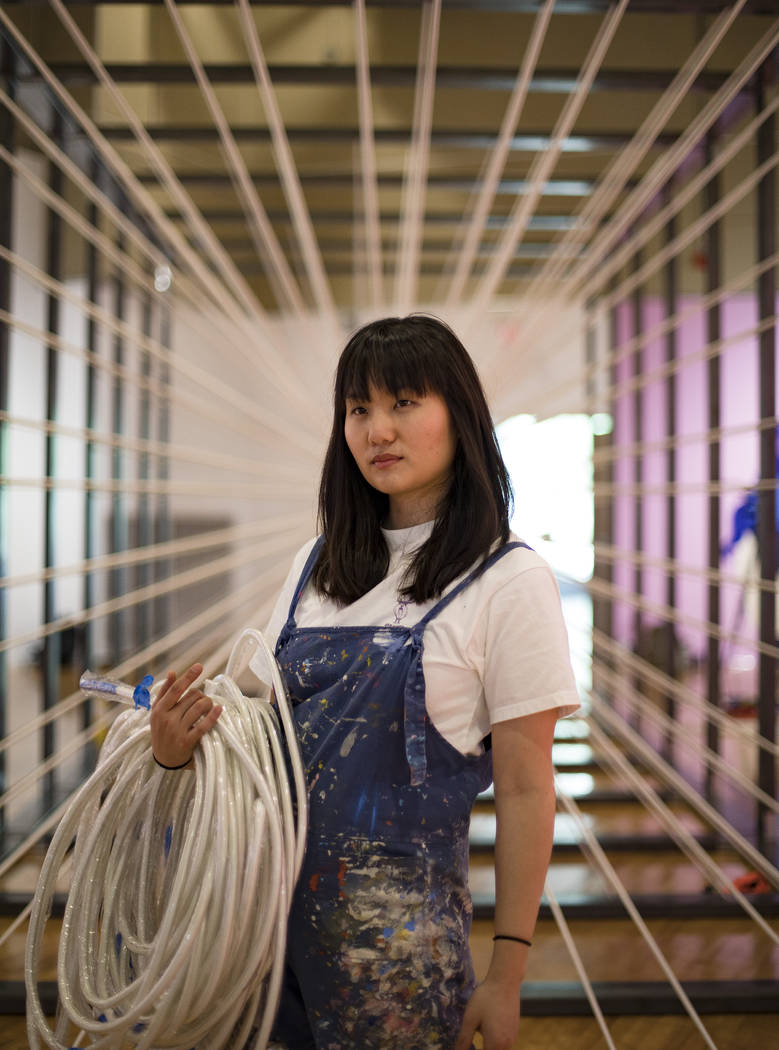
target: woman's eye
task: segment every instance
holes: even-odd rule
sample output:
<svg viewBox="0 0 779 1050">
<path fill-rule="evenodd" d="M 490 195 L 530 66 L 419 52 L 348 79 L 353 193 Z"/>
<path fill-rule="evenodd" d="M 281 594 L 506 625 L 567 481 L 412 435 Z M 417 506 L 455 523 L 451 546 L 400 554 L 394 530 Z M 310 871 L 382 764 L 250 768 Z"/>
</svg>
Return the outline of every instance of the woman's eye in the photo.
<svg viewBox="0 0 779 1050">
<path fill-rule="evenodd" d="M 413 402 L 412 399 L 397 399 L 396 405 L 400 407 L 406 407 L 414 403 Z"/>
<path fill-rule="evenodd" d="M 349 415 L 360 415 L 364 414 L 366 410 L 363 406 L 353 406 L 349 411 Z"/>
</svg>

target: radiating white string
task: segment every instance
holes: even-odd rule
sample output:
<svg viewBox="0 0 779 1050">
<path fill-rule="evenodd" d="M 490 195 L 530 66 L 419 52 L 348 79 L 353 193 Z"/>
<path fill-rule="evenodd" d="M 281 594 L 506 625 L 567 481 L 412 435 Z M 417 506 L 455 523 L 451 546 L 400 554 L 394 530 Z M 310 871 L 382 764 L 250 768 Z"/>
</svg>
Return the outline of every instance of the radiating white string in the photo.
<svg viewBox="0 0 779 1050">
<path fill-rule="evenodd" d="M 147 664 L 161 653 L 174 649 L 183 641 L 195 636 L 204 626 L 216 622 L 217 626 L 205 637 L 201 638 L 176 658 L 183 665 L 187 665 L 197 658 L 203 664 L 205 676 L 213 676 L 224 663 L 225 649 L 224 637 L 246 623 L 244 608 L 250 603 L 254 605 L 254 621 L 263 623 L 272 599 L 266 599 L 257 607 L 257 596 L 278 581 L 280 574 L 277 566 L 233 592 L 228 596 L 123 661 L 110 672 L 112 677 L 121 678 L 136 671 L 138 667 Z M 0 863 L 0 878 L 59 821 L 70 800 L 66 800 L 52 815 L 46 818 L 25 841 L 22 845 Z M 73 701 L 85 702 L 80 690 L 58 703 L 55 708 L 32 720 L 22 728 L 26 735 L 52 720 L 55 710 L 61 713 L 73 706 Z M 101 728 L 104 715 L 92 721 L 89 728 L 93 734 Z M 52 768 L 56 768 L 60 761 L 59 752 L 53 756 Z M 209 651 L 209 647 L 219 638 L 216 650 Z"/>
<path fill-rule="evenodd" d="M 195 48 L 175 0 L 164 0 L 167 10 L 218 133 L 236 190 L 245 212 L 258 255 L 263 261 L 269 259 L 273 269 L 274 287 L 281 289 L 287 305 L 297 314 L 302 314 L 304 306 L 300 291 L 246 166 L 226 117 Z"/>
<path fill-rule="evenodd" d="M 673 698 L 679 703 L 689 707 L 717 724 L 720 730 L 731 736 L 740 738 L 741 743 L 764 750 L 779 757 L 779 744 L 766 738 L 743 725 L 739 721 L 681 682 L 673 678 L 598 628 L 578 628 L 574 625 L 569 625 L 569 631 L 579 630 L 584 636 L 585 646 L 583 650 L 589 653 L 592 645 L 597 643 L 598 647 L 612 655 L 625 669 L 629 669 Z M 600 672 L 601 668 L 609 666 L 600 660 L 595 660 L 592 667 Z"/>
<path fill-rule="evenodd" d="M 587 690 L 593 715 L 605 722 L 633 753 L 637 754 L 655 774 L 676 791 L 701 816 L 703 820 L 720 833 L 747 862 L 750 866 L 761 873 L 771 885 L 779 890 L 779 870 L 758 850 L 710 805 L 685 779 L 611 709 L 595 690 Z"/>
<path fill-rule="evenodd" d="M 49 158 L 85 195 L 96 207 L 149 261 L 152 268 L 169 266 L 169 259 L 158 250 L 112 202 L 37 126 L 0 87 L 0 99 L 37 145 Z M 247 333 L 238 327 L 228 312 L 214 312 L 204 308 L 204 293 L 207 301 L 211 293 L 209 288 L 204 291 L 180 271 L 175 276 L 175 292 L 165 293 L 165 301 L 180 306 L 182 299 L 194 308 L 198 314 L 197 329 L 199 336 L 205 331 L 210 332 L 222 349 L 256 367 L 258 349 L 269 362 L 275 360 L 276 352 L 273 347 L 264 350 L 261 331 L 255 331 L 251 339 L 247 339 Z M 269 367 L 266 376 L 267 382 L 289 398 L 292 404 L 305 404 L 299 384 L 292 384 L 287 376 L 277 367 Z M 176 324 L 192 326 L 186 319 L 186 312 L 179 310 Z M 102 246 L 98 230 L 90 237 L 88 233 L 82 234 Z M 72 215 L 63 202 L 59 206 L 63 215 Z M 124 260 L 131 267 L 129 256 Z M 146 284 L 152 283 L 149 275 Z"/>
<path fill-rule="evenodd" d="M 323 317 L 327 319 L 335 333 L 339 331 L 332 294 L 296 166 L 263 52 L 256 23 L 248 0 L 236 0 L 242 31 L 271 135 L 272 147 L 287 202 L 316 304 Z M 165 0 L 170 5 L 173 0 Z"/>
<path fill-rule="evenodd" d="M 138 438 L 81 427 L 70 426 L 52 421 L 15 416 L 0 410 L 0 422 L 7 423 L 10 427 L 37 431 L 48 434 L 73 438 L 94 444 L 164 458 L 171 462 L 185 462 L 196 463 L 202 467 L 212 467 L 276 480 L 283 471 L 284 479 L 311 482 L 311 472 L 287 461 L 281 462 L 277 459 L 269 462 L 259 459 L 216 452 L 206 449 L 160 441 L 149 438 Z"/>
<path fill-rule="evenodd" d="M 511 147 L 512 140 L 523 111 L 529 88 L 546 35 L 556 0 L 546 0 L 538 10 L 508 104 L 505 111 L 497 141 L 490 153 L 485 173 L 480 179 L 481 187 L 457 255 L 456 266 L 444 300 L 446 306 L 453 307 L 460 299 L 473 264 Z"/>
<path fill-rule="evenodd" d="M 742 576 L 684 562 L 680 560 L 651 555 L 640 551 L 632 551 L 618 546 L 597 542 L 592 546 L 596 560 L 600 560 L 658 569 L 676 575 L 696 576 L 719 586 L 727 585 L 743 586 L 744 580 Z M 749 583 L 761 590 L 775 590 L 776 580 L 765 580 L 757 578 Z"/>
<path fill-rule="evenodd" d="M 580 228 L 597 229 L 624 189 L 630 174 L 635 171 L 676 109 L 687 96 L 691 86 L 734 22 L 744 4 L 744 0 L 739 0 L 726 9 L 715 19 L 626 147 L 620 151 L 599 179 L 597 188 L 578 213 L 576 225 L 564 234 L 557 243 L 553 255 L 530 285 L 529 296 L 544 294 L 547 289 L 561 280 L 568 263 L 563 249 L 580 239 Z M 598 262 L 609 268 L 610 259 L 604 250 Z M 594 269 L 589 259 L 578 264 L 580 269 Z M 598 238 L 594 238 L 593 245 L 593 250 Z M 621 207 L 618 211 L 621 221 Z M 728 92 L 724 97 L 731 98 Z"/>
<path fill-rule="evenodd" d="M 245 395 L 213 373 L 195 364 L 180 354 L 171 354 L 170 349 L 140 332 L 127 322 L 117 319 L 107 310 L 93 303 L 12 251 L 0 245 L 0 257 L 34 280 L 37 284 L 77 307 L 84 315 L 94 319 L 105 329 L 126 339 L 141 349 L 146 351 L 174 371 L 179 372 L 208 392 L 210 396 L 200 400 L 205 411 L 216 396 L 232 408 L 281 436 L 288 443 L 296 444 L 309 453 L 320 454 L 322 446 L 308 435 L 303 427 L 290 428 L 287 420 L 265 406 L 258 405 L 256 399 Z M 15 326 L 31 332 L 38 330 L 3 310 L 0 315 Z M 42 341 L 49 342 L 58 338 L 55 333 L 43 332 Z M 152 390 L 156 389 L 148 379 L 145 385 Z M 101 360 L 100 355 L 92 355 L 96 364 Z M 61 348 L 65 349 L 70 345 L 61 340 Z M 140 386 L 141 380 L 134 376 L 134 381 Z M 80 354 L 86 352 L 75 347 Z"/>
<path fill-rule="evenodd" d="M 582 289 L 582 294 L 588 298 L 604 287 L 609 279 L 655 236 L 664 230 L 671 218 L 678 215 L 712 179 L 746 148 L 759 129 L 779 108 L 779 95 L 774 100 L 769 100 L 764 108 L 734 136 L 723 144 L 709 163 L 705 165 L 674 194 L 667 204 L 640 226 L 630 238 L 609 256 L 608 260 Z M 618 300 L 613 290 L 604 294 L 604 300 L 610 305 Z M 671 254 L 678 254 L 686 244 Z"/>
<path fill-rule="evenodd" d="M 658 439 L 618 442 L 593 450 L 592 459 L 593 464 L 606 464 L 615 460 L 632 457 L 640 453 L 653 453 L 694 444 L 712 444 L 734 436 L 759 433 L 765 430 L 772 430 L 779 425 L 779 416 L 769 416 L 756 421 L 730 424 L 699 431 L 686 432 Z"/>
<path fill-rule="evenodd" d="M 215 300 L 234 321 L 240 322 L 241 316 L 237 302 L 198 256 L 172 222 L 167 219 L 163 211 L 102 134 L 83 109 L 66 89 L 6 13 L 0 8 L 0 20 L 50 87 L 81 126 L 110 170 L 114 173 L 141 212 L 148 216 L 182 261 L 186 261 L 197 278 L 204 295 Z M 57 9 L 57 0 L 50 0 L 75 42 L 83 48 L 82 52 L 98 77 L 110 91 L 113 82 L 104 70 L 101 78 L 102 63 L 64 8 Z M 125 115 L 141 141 L 150 136 L 131 109 Z M 120 108 L 129 109 L 122 95 L 113 84 Z M 156 147 L 152 146 L 152 157 Z"/>
<path fill-rule="evenodd" d="M 759 802 L 774 813 L 779 813 L 779 800 L 774 799 L 761 789 L 739 769 L 723 759 L 714 751 L 698 739 L 698 727 L 693 728 L 671 718 L 663 712 L 653 703 L 646 704 L 646 697 L 636 690 L 617 673 L 613 671 L 601 662 L 598 666 L 598 672 L 603 681 L 619 692 L 621 702 L 625 703 L 644 720 L 655 725 L 666 733 L 673 734 L 674 739 L 681 741 L 683 745 L 697 757 L 705 759 L 706 763 L 746 794 Z"/>
<path fill-rule="evenodd" d="M 299 514 L 259 518 L 259 520 L 236 524 L 187 537 L 134 548 L 130 550 L 97 556 L 67 565 L 51 567 L 33 572 L 4 577 L 0 577 L 0 588 L 6 589 L 75 575 L 82 575 L 103 570 L 127 567 L 132 565 L 149 563 L 176 555 L 200 553 L 214 547 L 230 545 L 236 542 L 261 535 L 295 532 L 301 527 L 301 518 Z"/>
<path fill-rule="evenodd" d="M 644 657 L 639 655 L 600 629 L 568 624 L 568 632 L 573 634 L 576 651 L 589 655 L 593 645 L 614 657 L 622 667 L 645 679 L 667 695 L 712 721 L 716 722 L 721 731 L 735 737 L 739 737 L 741 742 L 779 756 L 779 744 L 742 725 L 738 719 L 717 707 L 709 700 L 661 670 Z M 593 670 L 609 666 L 600 659 L 594 659 Z"/>
<path fill-rule="evenodd" d="M 29 323 L 5 310 L 0 310 L 0 320 L 15 330 L 21 332 L 45 346 L 50 346 L 65 353 L 70 357 L 81 360 L 101 372 L 124 381 L 141 391 L 147 392 L 157 399 L 189 410 L 202 421 L 207 419 L 221 423 L 229 430 L 255 441 L 261 440 L 264 435 L 264 427 L 256 422 L 251 422 L 220 404 L 213 398 L 182 389 L 179 385 L 162 384 L 138 373 L 126 365 L 119 365 L 95 352 L 90 351 L 69 342 L 63 338 Z M 293 435 L 293 443 L 300 446 L 301 434 Z M 310 458 L 313 447 L 307 451 Z"/>
<path fill-rule="evenodd" d="M 271 554 L 289 550 L 289 536 L 274 535 L 252 546 L 210 561 L 205 564 L 186 571 L 178 572 L 175 576 L 141 587 L 117 597 L 44 623 L 32 630 L 0 640 L 0 652 L 47 637 L 71 626 L 92 621 L 163 595 L 170 594 L 236 568 L 242 568 Z"/>
<path fill-rule="evenodd" d="M 711 293 L 694 299 L 689 305 L 685 302 L 680 310 L 650 326 L 643 327 L 642 331 L 592 362 L 575 369 L 563 369 L 558 382 L 551 377 L 533 405 L 533 413 L 542 418 L 550 413 L 546 410 L 549 405 L 556 406 L 564 393 L 574 391 L 579 395 L 603 373 L 608 373 L 638 350 L 659 339 L 668 332 L 676 330 L 694 318 L 725 301 L 727 297 L 740 291 L 748 291 L 760 275 L 775 267 L 779 261 L 779 250 L 770 257 L 743 271 Z M 700 350 L 686 354 L 651 371 L 632 377 L 627 381 L 631 390 L 641 389 L 660 378 L 678 373 L 690 364 L 719 356 L 722 350 L 761 330 L 761 325 L 738 333 L 731 338 L 703 344 Z M 537 357 L 547 355 L 550 359 L 568 343 L 580 341 L 580 332 L 576 322 L 552 325 L 552 338 L 548 341 L 541 339 Z M 592 325 L 602 312 L 597 303 L 589 315 L 588 324 Z M 604 398 L 614 394 L 614 388 L 610 386 L 599 395 Z M 501 419 L 501 405 L 495 405 L 496 418 Z M 675 440 L 684 441 L 686 436 L 678 435 Z M 505 414 L 513 414 L 515 410 L 510 408 Z M 570 360 L 570 354 L 566 354 L 566 365 Z"/>
<path fill-rule="evenodd" d="M 578 265 L 580 272 L 575 278 L 579 286 L 583 272 L 592 274 L 607 258 L 616 241 L 641 214 L 650 201 L 709 129 L 779 42 L 779 20 L 775 20 L 744 59 L 685 129 L 671 148 L 664 151 L 612 219 L 608 226 L 592 244 L 592 256 Z M 742 6 L 740 0 L 728 12 Z"/>
<path fill-rule="evenodd" d="M 425 195 L 428 172 L 440 20 L 441 0 L 424 0 L 422 7 L 422 26 L 420 35 L 411 142 L 406 161 L 402 194 L 398 258 L 394 294 L 395 308 L 401 312 L 409 311 L 416 300 L 420 251 L 423 229 Z"/>
<path fill-rule="evenodd" d="M 746 485 L 743 479 L 731 482 L 726 481 L 712 482 L 660 482 L 656 483 L 618 482 L 600 482 L 594 494 L 595 503 L 610 499 L 615 496 L 629 496 L 700 493 L 713 494 L 723 494 L 729 492 L 743 493 L 745 487 L 759 491 L 775 491 L 779 485 L 779 481 L 776 477 L 757 480 L 752 484 Z"/>
<path fill-rule="evenodd" d="M 654 814 L 682 851 L 721 894 L 736 901 L 739 905 L 769 938 L 779 945 L 779 932 L 773 929 L 717 863 L 713 860 L 650 784 L 633 767 L 612 741 L 600 728 L 594 720 L 590 719 L 588 725 L 592 740 L 599 748 L 599 760 L 604 759 L 610 767 L 622 775 L 648 810 Z"/>
<path fill-rule="evenodd" d="M 656 602 L 598 578 L 593 578 L 588 585 L 589 592 L 600 597 L 607 597 L 636 609 L 651 613 L 668 622 L 684 624 L 697 630 L 709 637 L 715 637 L 736 644 L 743 645 L 770 656 L 779 656 L 779 646 L 761 642 L 725 629 L 718 624 L 699 619 L 663 603 Z"/>
<path fill-rule="evenodd" d="M 546 388 L 545 396 L 551 403 L 562 391 L 571 389 L 580 390 L 599 373 L 614 368 L 637 350 L 648 345 L 666 332 L 677 330 L 688 318 L 698 315 L 718 302 L 724 301 L 728 293 L 738 288 L 747 288 L 756 276 L 773 268 L 779 256 L 779 251 L 767 260 L 763 260 L 750 269 L 749 276 L 742 274 L 732 282 L 728 288 L 724 287 L 648 329 L 643 330 L 617 349 L 616 353 L 583 367 L 577 372 L 565 374 L 561 381 Z M 610 386 L 607 392 L 611 398 L 643 388 L 656 381 L 681 371 L 696 361 L 705 360 L 718 355 L 724 350 L 753 335 L 758 335 L 774 324 L 776 318 L 765 318 L 755 326 L 703 346 L 701 350 L 664 362 L 651 370 L 642 369 L 640 374 L 630 376 L 615 386 Z M 676 250 L 680 252 L 694 242 L 706 228 L 724 213 L 720 202 L 675 239 Z M 565 346 L 565 340 L 573 337 L 572 321 L 563 328 L 559 326 L 552 328 L 552 337 L 543 349 L 551 358 Z M 729 196 L 731 206 L 748 192 L 757 180 L 749 176 L 737 185 Z M 655 272 L 665 257 L 662 253 L 656 253 L 643 269 L 645 278 Z M 779 165 L 779 150 L 761 168 L 762 175 Z M 627 278 L 620 288 L 629 291 L 634 288 L 633 276 Z M 618 299 L 608 296 L 610 306 L 616 306 Z M 600 303 L 596 312 L 601 313 Z"/>
<path fill-rule="evenodd" d="M 580 809 L 572 797 L 564 792 L 560 779 L 556 777 L 557 794 L 564 807 L 575 821 L 580 833 L 597 865 L 610 883 L 668 980 L 687 1014 L 693 1022 L 710 1050 L 717 1050 L 716 1046 L 660 947 L 639 912 L 600 845 L 584 819 Z"/>
<path fill-rule="evenodd" d="M 361 173 L 366 243 L 368 262 L 370 301 L 373 308 L 378 309 L 384 298 L 383 283 L 383 270 L 378 198 L 378 189 L 368 42 L 365 8 L 365 0 L 354 0 L 356 47 L 356 61 L 360 142 Z"/>
<path fill-rule="evenodd" d="M 581 982 L 590 1005 L 599 1027 L 610 1050 L 617 1050 L 608 1028 L 605 1019 L 596 995 L 562 910 L 551 885 L 550 879 L 547 877 L 544 890 L 551 911 Z"/>
<path fill-rule="evenodd" d="M 570 132 L 587 98 L 593 81 L 599 70 L 627 7 L 628 0 L 619 0 L 610 10 L 601 23 L 578 76 L 575 89 L 568 97 L 551 135 L 548 148 L 536 156 L 528 177 L 529 186 L 526 194 L 518 198 L 511 212 L 509 224 L 502 233 L 495 252 L 478 284 L 476 292 L 468 307 L 467 331 L 471 329 L 479 315 L 486 311 L 515 253 L 517 244 L 524 233 L 562 149 L 563 142 Z"/>
<path fill-rule="evenodd" d="M 242 279 L 224 250 L 178 181 L 164 157 L 105 70 L 99 58 L 59 0 L 49 0 L 98 78 L 106 87 L 122 109 L 151 162 L 182 209 L 193 230 L 197 242 L 206 244 L 209 250 L 217 253 L 216 266 L 221 261 L 238 280 L 237 301 L 224 283 L 217 278 L 114 149 L 2 9 L 0 19 L 47 83 L 82 127 L 100 155 L 125 188 L 130 197 L 172 246 L 179 261 L 187 264 L 197 280 L 201 296 L 220 307 L 242 334 L 243 340 L 230 339 L 231 344 L 240 350 L 250 364 L 256 366 L 258 347 L 267 347 L 273 385 L 284 391 L 291 404 L 305 403 L 305 391 L 290 364 L 293 355 L 280 353 L 273 343 L 267 318 L 259 302 Z"/>
<path fill-rule="evenodd" d="M 239 313 L 235 319 L 240 322 L 251 317 L 255 323 L 266 323 L 267 315 L 246 281 L 186 191 L 169 163 L 134 110 L 107 71 L 103 63 L 61 0 L 48 0 L 80 52 L 127 122 L 160 181 L 171 195 L 198 243 L 207 250 L 223 281 L 245 313 L 243 319 Z M 141 185 L 137 178 L 93 124 L 96 135 L 93 140 L 132 196 L 199 275 L 205 287 L 215 278 L 189 248 L 185 239 Z M 86 129 L 89 125 L 81 120 Z"/>
<path fill-rule="evenodd" d="M 637 186 L 622 203 L 602 232 L 589 243 L 586 259 L 575 266 L 563 281 L 558 277 L 546 277 L 552 272 L 553 259 L 549 260 L 542 271 L 529 287 L 517 315 L 522 321 L 525 340 L 531 340 L 538 329 L 548 326 L 548 315 L 541 305 L 552 295 L 559 295 L 562 301 L 585 297 L 582 280 L 585 273 L 600 276 L 614 242 L 641 213 L 731 101 L 779 40 L 779 20 L 774 23 L 723 85 L 690 124 L 672 147 L 664 152 Z M 505 354 L 501 354 L 491 366 L 500 370 L 505 360 Z M 566 333 L 560 332 L 557 344 L 564 346 L 567 338 Z M 564 246 L 569 235 L 563 237 L 559 243 Z"/>
</svg>

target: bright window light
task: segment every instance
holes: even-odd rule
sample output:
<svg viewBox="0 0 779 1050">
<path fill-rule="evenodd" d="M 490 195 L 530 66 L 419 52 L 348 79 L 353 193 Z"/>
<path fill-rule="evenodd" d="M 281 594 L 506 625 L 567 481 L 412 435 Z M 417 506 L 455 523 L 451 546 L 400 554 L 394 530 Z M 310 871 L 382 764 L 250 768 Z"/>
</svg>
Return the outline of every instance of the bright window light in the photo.
<svg viewBox="0 0 779 1050">
<path fill-rule="evenodd" d="M 565 414 L 538 422 L 531 415 L 520 415 L 505 421 L 496 428 L 499 444 L 512 480 L 515 498 L 515 510 L 512 522 L 512 530 L 539 552 L 556 571 L 580 581 L 591 579 L 593 569 L 593 545 L 592 454 L 594 425 L 589 414 Z"/>
</svg>

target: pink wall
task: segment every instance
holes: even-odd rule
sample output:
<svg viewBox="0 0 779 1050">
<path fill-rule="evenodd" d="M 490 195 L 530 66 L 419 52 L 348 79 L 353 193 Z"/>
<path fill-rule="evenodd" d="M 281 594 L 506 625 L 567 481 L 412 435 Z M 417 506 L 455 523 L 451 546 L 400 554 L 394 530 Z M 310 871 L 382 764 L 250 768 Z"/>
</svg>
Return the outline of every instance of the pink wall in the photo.
<svg viewBox="0 0 779 1050">
<path fill-rule="evenodd" d="M 721 418 L 723 427 L 747 424 L 752 429 L 724 437 L 721 444 L 721 472 L 723 483 L 740 486 L 722 494 L 719 536 L 721 542 L 731 537 L 733 512 L 743 498 L 743 490 L 756 482 L 759 473 L 758 410 L 758 348 L 756 336 L 746 336 L 723 349 L 721 357 Z M 705 485 L 708 479 L 708 445 L 700 440 L 683 441 L 683 436 L 703 433 L 707 426 L 707 361 L 693 359 L 706 344 L 705 315 L 697 310 L 677 330 L 677 355 L 680 360 L 690 359 L 676 373 L 676 470 L 678 483 Z M 677 493 L 676 557 L 681 564 L 706 568 L 708 555 L 708 502 L 705 490 Z M 642 388 L 643 441 L 661 440 L 665 436 L 667 412 L 665 380 L 658 376 Z M 665 496 L 649 492 L 643 495 L 642 519 L 644 552 L 661 558 L 666 554 Z M 707 618 L 706 580 L 699 576 L 676 574 L 676 611 L 700 621 Z M 722 339 L 734 337 L 757 324 L 755 298 L 743 296 L 730 298 L 722 308 Z M 635 549 L 634 497 L 626 493 L 615 497 L 615 545 L 630 550 Z M 615 445 L 629 444 L 633 440 L 634 392 L 625 390 L 617 396 L 614 424 Z M 646 451 L 643 461 L 643 485 L 663 485 L 667 478 L 666 452 Z M 648 601 L 665 604 L 665 573 L 660 569 L 644 568 L 643 595 Z M 633 610 L 625 602 L 616 602 L 613 623 L 618 638 L 633 646 Z M 664 341 L 658 337 L 643 347 L 642 374 L 647 375 L 663 365 Z M 723 583 L 720 600 L 723 626 L 733 626 L 739 588 Z M 648 296 L 642 306 L 642 330 L 647 333 L 664 318 L 662 300 Z M 678 633 L 693 655 L 703 655 L 706 643 L 704 633 L 693 625 L 679 624 Z M 624 345 L 632 334 L 632 306 L 623 303 L 616 312 L 617 343 Z M 633 457 L 621 456 L 615 460 L 615 481 L 629 484 L 634 481 Z M 615 586 L 633 591 L 633 566 L 622 563 L 615 566 Z M 634 368 L 632 358 L 616 365 L 617 388 L 630 377 Z M 644 611 L 643 620 L 649 625 L 662 621 L 662 615 Z M 680 312 L 686 311 L 696 301 L 690 297 L 681 300 Z M 728 559 L 720 564 L 724 572 L 732 570 Z"/>
</svg>

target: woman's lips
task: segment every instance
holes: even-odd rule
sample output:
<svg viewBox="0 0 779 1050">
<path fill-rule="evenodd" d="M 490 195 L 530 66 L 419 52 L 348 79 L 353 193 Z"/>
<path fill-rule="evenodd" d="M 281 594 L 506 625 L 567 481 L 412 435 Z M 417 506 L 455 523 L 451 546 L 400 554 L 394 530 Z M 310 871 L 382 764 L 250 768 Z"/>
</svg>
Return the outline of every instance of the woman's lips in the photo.
<svg viewBox="0 0 779 1050">
<path fill-rule="evenodd" d="M 376 467 L 381 468 L 385 468 L 389 467 L 395 463 L 399 462 L 402 457 L 385 454 L 376 457 L 370 462 Z"/>
</svg>

